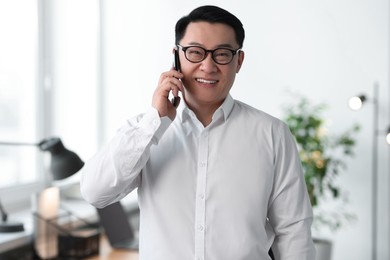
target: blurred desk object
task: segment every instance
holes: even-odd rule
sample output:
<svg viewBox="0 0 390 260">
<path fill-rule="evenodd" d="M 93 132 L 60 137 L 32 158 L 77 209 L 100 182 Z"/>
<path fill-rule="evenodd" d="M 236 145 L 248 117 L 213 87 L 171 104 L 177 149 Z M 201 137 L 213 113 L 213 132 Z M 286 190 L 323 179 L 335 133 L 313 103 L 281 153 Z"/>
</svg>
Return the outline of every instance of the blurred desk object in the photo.
<svg viewBox="0 0 390 260">
<path fill-rule="evenodd" d="M 100 240 L 100 251 L 99 255 L 87 258 L 84 260 L 137 260 L 139 259 L 138 254 L 139 256 L 138 251 L 132 250 L 113 249 L 110 245 L 105 235 L 102 235 L 101 239 Z"/>
</svg>

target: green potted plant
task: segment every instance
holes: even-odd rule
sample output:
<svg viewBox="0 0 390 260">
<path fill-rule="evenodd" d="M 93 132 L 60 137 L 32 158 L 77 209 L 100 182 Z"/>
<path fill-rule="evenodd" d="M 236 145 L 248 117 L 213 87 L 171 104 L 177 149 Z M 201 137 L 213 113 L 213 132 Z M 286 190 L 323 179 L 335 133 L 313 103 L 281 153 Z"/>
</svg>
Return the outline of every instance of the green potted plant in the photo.
<svg viewBox="0 0 390 260">
<path fill-rule="evenodd" d="M 340 174 L 347 166 L 346 161 L 348 157 L 353 157 L 353 149 L 356 143 L 355 134 L 359 131 L 360 127 L 356 124 L 349 128 L 344 132 L 338 135 L 331 135 L 326 131 L 325 124 L 326 122 L 322 114 L 327 107 L 325 104 L 312 105 L 306 97 L 300 97 L 296 103 L 285 107 L 284 111 L 285 115 L 283 119 L 287 124 L 296 140 L 304 172 L 308 192 L 314 213 L 314 217 L 313 228 L 318 230 L 324 226 L 328 227 L 331 231 L 335 231 L 348 222 L 356 217 L 347 211 L 345 206 L 348 200 L 347 193 L 337 184 L 337 178 Z M 329 200 L 335 205 L 333 209 L 328 208 L 324 211 L 321 207 L 325 200 L 329 205 Z M 314 239 L 316 243 L 327 242 Z M 317 259 L 325 259 L 318 256 Z"/>
</svg>

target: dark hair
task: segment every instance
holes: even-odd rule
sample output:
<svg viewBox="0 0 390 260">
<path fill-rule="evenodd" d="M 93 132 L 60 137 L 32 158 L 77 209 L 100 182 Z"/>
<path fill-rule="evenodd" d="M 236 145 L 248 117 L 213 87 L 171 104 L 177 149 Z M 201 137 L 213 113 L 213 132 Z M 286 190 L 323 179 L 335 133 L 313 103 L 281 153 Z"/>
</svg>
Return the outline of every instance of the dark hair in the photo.
<svg viewBox="0 0 390 260">
<path fill-rule="evenodd" d="M 189 23 L 194 22 L 203 21 L 213 23 L 220 23 L 225 24 L 233 28 L 235 32 L 236 41 L 239 45 L 239 48 L 242 48 L 245 36 L 245 32 L 242 24 L 240 20 L 235 16 L 229 12 L 221 8 L 216 6 L 206 5 L 207 6 L 202 6 L 195 9 L 187 15 L 178 20 L 175 27 L 175 43 L 179 45 L 179 42 L 184 36 L 187 27 Z"/>
</svg>

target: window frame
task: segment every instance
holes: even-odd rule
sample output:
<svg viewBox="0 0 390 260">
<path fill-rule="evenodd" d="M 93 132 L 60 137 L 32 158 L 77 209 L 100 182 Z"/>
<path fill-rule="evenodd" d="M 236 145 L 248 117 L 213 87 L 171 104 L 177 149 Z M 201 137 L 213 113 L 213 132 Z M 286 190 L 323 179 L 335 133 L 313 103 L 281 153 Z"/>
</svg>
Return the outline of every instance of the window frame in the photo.
<svg viewBox="0 0 390 260">
<path fill-rule="evenodd" d="M 50 26 L 52 4 L 51 1 L 36 0 L 37 26 L 36 59 L 36 69 L 35 73 L 36 77 L 35 83 L 36 99 L 36 112 L 35 117 L 37 121 L 36 126 L 36 135 L 38 140 L 27 140 L 32 143 L 37 143 L 47 135 L 52 127 L 52 106 L 51 102 L 52 98 L 51 78 L 52 58 L 51 26 Z M 37 151 L 36 162 L 36 168 L 37 176 L 36 180 L 28 183 L 12 185 L 0 188 L 0 201 L 7 212 L 8 213 L 31 206 L 31 195 L 43 189 L 48 184 L 49 174 L 45 166 L 45 155 L 36 147 Z M 20 140 L 1 140 L 4 141 L 22 141 Z"/>
</svg>

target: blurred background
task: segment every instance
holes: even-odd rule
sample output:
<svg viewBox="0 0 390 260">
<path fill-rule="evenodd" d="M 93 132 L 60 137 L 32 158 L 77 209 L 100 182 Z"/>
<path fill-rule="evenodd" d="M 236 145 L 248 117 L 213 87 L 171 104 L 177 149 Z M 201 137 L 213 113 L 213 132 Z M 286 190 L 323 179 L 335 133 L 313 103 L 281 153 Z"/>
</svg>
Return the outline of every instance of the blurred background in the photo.
<svg viewBox="0 0 390 260">
<path fill-rule="evenodd" d="M 335 232 L 323 225 L 313 230 L 314 236 L 331 240 L 333 246 L 332 259 L 339 260 L 349 259 L 362 260 L 371 259 L 373 220 L 372 150 L 374 139 L 378 141 L 377 165 L 378 169 L 377 191 L 377 259 L 390 259 L 389 147 L 384 138 L 390 123 L 390 29 L 389 0 L 351 0 L 335 1 L 284 0 L 238 1 L 229 0 L 211 1 L 148 0 L 142 1 L 110 0 L 37 0 L 0 0 L 0 141 L 18 141 L 35 142 L 49 136 L 60 136 L 65 144 L 86 160 L 111 138 L 125 120 L 148 109 L 154 89 L 161 73 L 171 68 L 174 43 L 174 27 L 177 20 L 197 6 L 211 4 L 225 8 L 237 16 L 242 22 L 246 31 L 244 46 L 245 60 L 232 91 L 233 97 L 280 118 L 286 117 L 284 107 L 295 103 L 298 95 L 306 97 L 313 104 L 328 104 L 322 115 L 325 133 L 338 135 L 356 123 L 361 126 L 353 150 L 354 156 L 342 158 L 347 168 L 340 171 L 335 182 L 349 197 L 346 210 L 355 216 L 353 221 L 346 222 Z M 46 157 L 33 148 L 0 147 L 0 199 L 11 211 L 26 205 L 28 195 L 44 187 Z M 369 102 L 359 111 L 353 111 L 347 107 L 350 96 L 365 94 L 368 102 L 374 97 L 373 88 L 376 83 L 379 90 L 377 101 L 378 131 L 373 129 L 374 105 Z M 324 200 L 321 207 L 324 211 L 333 208 L 332 200 Z"/>
</svg>

